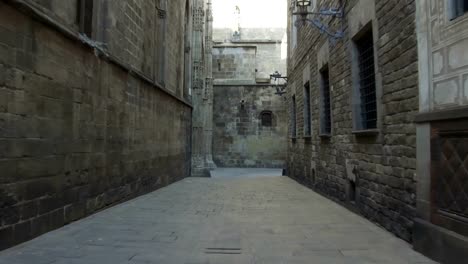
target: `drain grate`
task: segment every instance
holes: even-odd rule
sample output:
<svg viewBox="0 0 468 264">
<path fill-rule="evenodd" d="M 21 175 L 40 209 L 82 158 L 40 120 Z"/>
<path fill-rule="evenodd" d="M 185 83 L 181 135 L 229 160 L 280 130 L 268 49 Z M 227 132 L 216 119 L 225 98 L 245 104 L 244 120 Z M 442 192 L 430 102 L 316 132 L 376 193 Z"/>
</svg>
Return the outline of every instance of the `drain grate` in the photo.
<svg viewBox="0 0 468 264">
<path fill-rule="evenodd" d="M 205 254 L 211 254 L 230 255 L 235 255 L 242 254 L 242 249 L 240 248 L 205 248 Z"/>
</svg>

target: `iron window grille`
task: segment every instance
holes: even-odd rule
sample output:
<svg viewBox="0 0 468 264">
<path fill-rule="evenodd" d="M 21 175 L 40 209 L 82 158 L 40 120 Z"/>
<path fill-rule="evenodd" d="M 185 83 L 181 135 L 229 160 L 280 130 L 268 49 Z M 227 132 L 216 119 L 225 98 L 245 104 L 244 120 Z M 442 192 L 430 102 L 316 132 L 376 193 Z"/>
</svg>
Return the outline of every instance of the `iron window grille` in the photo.
<svg viewBox="0 0 468 264">
<path fill-rule="evenodd" d="M 311 83 L 307 82 L 304 87 L 304 136 L 311 136 L 311 113 L 310 94 L 310 84 Z"/>
<path fill-rule="evenodd" d="M 261 113 L 261 123 L 263 127 L 272 127 L 273 125 L 272 118 L 273 120 L 272 113 L 268 111 Z"/>
<path fill-rule="evenodd" d="M 296 100 L 295 96 L 292 96 L 291 111 L 291 136 L 292 138 L 296 138 L 297 134 L 296 127 Z"/>
<path fill-rule="evenodd" d="M 374 48 L 372 30 L 368 30 L 356 43 L 358 53 L 359 73 L 359 81 L 360 105 L 362 128 L 365 130 L 377 128 L 377 105 L 376 86 L 375 71 Z"/>
<path fill-rule="evenodd" d="M 329 71 L 328 67 L 326 67 L 320 72 L 321 76 L 322 84 L 321 83 L 322 89 L 322 113 L 323 115 L 321 119 L 322 134 L 325 135 L 330 135 L 332 126 L 331 125 L 331 107 L 330 88 Z"/>
</svg>

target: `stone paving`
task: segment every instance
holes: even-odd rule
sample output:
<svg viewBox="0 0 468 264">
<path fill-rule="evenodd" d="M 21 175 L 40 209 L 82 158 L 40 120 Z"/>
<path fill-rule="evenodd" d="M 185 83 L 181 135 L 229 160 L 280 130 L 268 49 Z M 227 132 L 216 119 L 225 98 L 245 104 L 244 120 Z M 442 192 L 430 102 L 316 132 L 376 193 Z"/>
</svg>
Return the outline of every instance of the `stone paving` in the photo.
<svg viewBox="0 0 468 264">
<path fill-rule="evenodd" d="M 434 263 L 412 250 L 410 245 L 371 223 L 286 177 L 223 177 L 216 178 L 189 178 L 152 193 L 109 209 L 18 246 L 0 253 L 0 264 L 106 264 L 183 263 L 190 264 L 213 263 L 321 263 L 327 264 L 400 263 L 423 264 Z"/>
<path fill-rule="evenodd" d="M 257 168 L 253 169 L 249 168 L 219 168 L 211 172 L 211 177 L 216 179 L 221 178 L 225 179 L 232 178 L 250 178 L 265 177 L 282 176 L 282 169 Z"/>
</svg>

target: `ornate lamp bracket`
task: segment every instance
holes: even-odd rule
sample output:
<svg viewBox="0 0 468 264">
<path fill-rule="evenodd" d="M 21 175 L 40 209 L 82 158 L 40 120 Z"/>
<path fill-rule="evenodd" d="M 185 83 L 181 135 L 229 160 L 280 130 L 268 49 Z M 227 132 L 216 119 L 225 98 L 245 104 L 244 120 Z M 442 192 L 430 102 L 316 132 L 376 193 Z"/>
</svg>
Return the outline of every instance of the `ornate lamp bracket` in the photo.
<svg viewBox="0 0 468 264">
<path fill-rule="evenodd" d="M 274 72 L 276 73 L 270 74 L 270 79 L 274 81 L 276 85 L 276 93 L 274 94 L 281 96 L 286 93 L 286 89 L 288 78 L 289 77 L 283 76 L 277 71 Z M 279 80 L 283 80 L 284 82 L 282 85 L 281 83 L 280 85 Z"/>
<path fill-rule="evenodd" d="M 307 7 L 311 6 L 311 0 L 296 0 L 294 5 L 296 6 L 298 11 L 291 14 L 295 15 L 300 17 L 295 23 L 295 27 L 300 27 L 307 24 L 317 28 L 322 34 L 325 34 L 333 40 L 335 41 L 344 38 L 344 33 L 343 29 L 335 31 L 330 28 L 330 26 L 324 23 L 321 18 L 328 17 L 336 18 L 342 20 L 344 17 L 344 8 L 337 8 L 323 9 L 317 12 L 309 12 Z M 313 15 L 313 18 L 309 18 L 309 15 Z"/>
</svg>

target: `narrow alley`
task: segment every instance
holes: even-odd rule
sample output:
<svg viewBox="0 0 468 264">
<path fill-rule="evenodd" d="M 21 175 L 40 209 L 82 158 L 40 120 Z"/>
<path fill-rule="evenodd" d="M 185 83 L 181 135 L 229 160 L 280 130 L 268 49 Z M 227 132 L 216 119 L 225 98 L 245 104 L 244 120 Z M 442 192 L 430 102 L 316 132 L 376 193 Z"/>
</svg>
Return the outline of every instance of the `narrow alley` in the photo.
<svg viewBox="0 0 468 264">
<path fill-rule="evenodd" d="M 117 264 L 132 263 L 185 263 L 189 264 L 216 263 L 290 263 L 363 264 L 367 263 L 416 264 L 428 264 L 433 262 L 412 250 L 410 245 L 354 213 L 300 185 L 288 177 L 274 176 L 276 171 L 260 170 L 229 170 L 223 169 L 215 179 L 189 178 L 144 196 L 108 209 L 18 246 L 0 253 L 0 264 L 62 264 L 107 263 Z"/>
<path fill-rule="evenodd" d="M 193 264 L 256 263 L 353 264 L 468 264 L 468 0 L 419 1 L 405 0 L 0 0 L 0 264 Z"/>
</svg>

